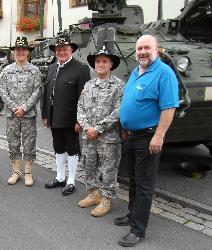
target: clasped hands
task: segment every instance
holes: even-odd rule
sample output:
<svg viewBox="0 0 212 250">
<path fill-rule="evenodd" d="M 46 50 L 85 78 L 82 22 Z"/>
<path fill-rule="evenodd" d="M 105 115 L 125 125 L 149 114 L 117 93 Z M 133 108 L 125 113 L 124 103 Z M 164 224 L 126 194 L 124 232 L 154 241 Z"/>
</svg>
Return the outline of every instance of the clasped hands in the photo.
<svg viewBox="0 0 212 250">
<path fill-rule="evenodd" d="M 19 118 L 24 116 L 25 112 L 22 107 L 15 107 L 13 110 L 13 112 L 14 116 Z"/>
<path fill-rule="evenodd" d="M 88 140 L 95 140 L 97 139 L 99 135 L 98 131 L 96 131 L 94 127 L 91 127 L 87 129 L 86 128 L 85 132 Z M 76 132 L 80 133 L 82 130 L 82 128 L 79 123 L 76 123 L 75 128 L 75 132 Z"/>
<path fill-rule="evenodd" d="M 87 129 L 86 130 L 85 132 L 88 140 L 95 140 L 99 137 L 99 133 L 96 131 L 94 127 L 91 127 Z"/>
</svg>

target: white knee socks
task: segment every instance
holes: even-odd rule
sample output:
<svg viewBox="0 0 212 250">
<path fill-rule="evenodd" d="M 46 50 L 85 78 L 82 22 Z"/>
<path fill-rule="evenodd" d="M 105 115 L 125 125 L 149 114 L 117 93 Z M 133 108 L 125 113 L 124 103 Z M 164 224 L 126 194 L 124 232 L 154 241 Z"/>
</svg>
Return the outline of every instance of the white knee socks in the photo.
<svg viewBox="0 0 212 250">
<path fill-rule="evenodd" d="M 65 169 L 66 157 L 66 153 L 61 154 L 57 154 L 56 152 L 56 160 L 57 174 L 56 179 L 60 182 L 61 182 L 65 180 Z"/>
<path fill-rule="evenodd" d="M 78 161 L 79 157 L 77 155 L 69 156 L 68 154 L 68 162 L 69 176 L 67 182 L 67 184 L 73 184 L 73 186 L 75 182 L 76 168 L 77 170 Z"/>
</svg>

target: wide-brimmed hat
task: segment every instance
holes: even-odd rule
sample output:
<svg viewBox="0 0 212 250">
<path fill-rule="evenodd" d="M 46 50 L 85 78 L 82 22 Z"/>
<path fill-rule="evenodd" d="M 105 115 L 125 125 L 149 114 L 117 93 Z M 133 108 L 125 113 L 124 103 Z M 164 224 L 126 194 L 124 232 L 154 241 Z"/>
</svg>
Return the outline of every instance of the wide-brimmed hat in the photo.
<svg viewBox="0 0 212 250">
<path fill-rule="evenodd" d="M 34 48 L 29 46 L 28 42 L 26 37 L 17 37 L 16 42 L 15 40 L 15 45 L 9 48 L 12 50 L 14 50 L 16 48 L 24 48 L 29 50 L 30 52 L 34 50 Z"/>
<path fill-rule="evenodd" d="M 111 58 L 111 59 L 113 63 L 113 67 L 112 65 L 111 71 L 112 71 L 118 67 L 120 63 L 120 58 L 117 56 L 111 53 L 109 50 L 105 49 L 105 46 L 103 46 L 103 48 L 99 50 L 95 53 L 93 55 L 89 55 L 87 56 L 87 60 L 90 66 L 95 69 L 95 60 L 96 56 L 102 55 Z"/>
<path fill-rule="evenodd" d="M 55 45 L 49 45 L 49 49 L 55 52 L 55 47 L 70 45 L 72 47 L 73 51 L 73 53 L 78 49 L 78 45 L 72 42 L 69 36 L 67 35 L 60 35 L 59 37 L 58 35 Z"/>
</svg>

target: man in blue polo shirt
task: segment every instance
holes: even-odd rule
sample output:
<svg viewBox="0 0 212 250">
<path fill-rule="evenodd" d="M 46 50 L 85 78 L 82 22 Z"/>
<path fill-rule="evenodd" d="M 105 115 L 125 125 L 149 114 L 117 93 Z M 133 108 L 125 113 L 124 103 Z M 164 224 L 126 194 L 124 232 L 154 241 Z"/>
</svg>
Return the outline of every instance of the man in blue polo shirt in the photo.
<svg viewBox="0 0 212 250">
<path fill-rule="evenodd" d="M 156 174 L 158 168 L 160 155 L 164 140 L 164 137 L 173 119 L 176 107 L 178 107 L 178 83 L 175 75 L 171 68 L 160 60 L 158 53 L 157 42 L 156 38 L 150 35 L 143 35 L 137 40 L 136 47 L 136 57 L 139 65 L 132 73 L 125 87 L 123 98 L 120 109 L 120 121 L 125 133 L 126 158 L 128 163 L 130 179 L 128 215 L 114 219 L 114 223 L 119 226 L 130 225 L 130 232 L 119 240 L 119 244 L 123 246 L 134 246 L 141 242 L 145 237 L 145 233 L 149 218 Z"/>
</svg>

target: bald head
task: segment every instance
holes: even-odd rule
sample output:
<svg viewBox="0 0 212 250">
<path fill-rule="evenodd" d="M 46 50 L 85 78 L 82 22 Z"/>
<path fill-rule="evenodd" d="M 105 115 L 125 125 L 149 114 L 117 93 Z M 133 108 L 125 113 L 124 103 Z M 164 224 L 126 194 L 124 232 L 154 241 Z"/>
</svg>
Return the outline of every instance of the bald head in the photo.
<svg viewBox="0 0 212 250">
<path fill-rule="evenodd" d="M 136 59 L 137 59 L 139 63 L 141 68 L 145 69 L 149 67 L 156 59 L 158 54 L 158 45 L 157 40 L 154 36 L 150 35 L 143 35 L 137 40 L 136 45 Z"/>
<path fill-rule="evenodd" d="M 156 37 L 155 37 L 151 35 L 143 35 L 137 40 L 136 45 L 137 48 L 137 44 L 138 44 L 143 41 L 147 41 L 147 42 L 152 44 L 153 47 L 154 45 L 157 49 L 158 45 L 158 43 Z"/>
</svg>

